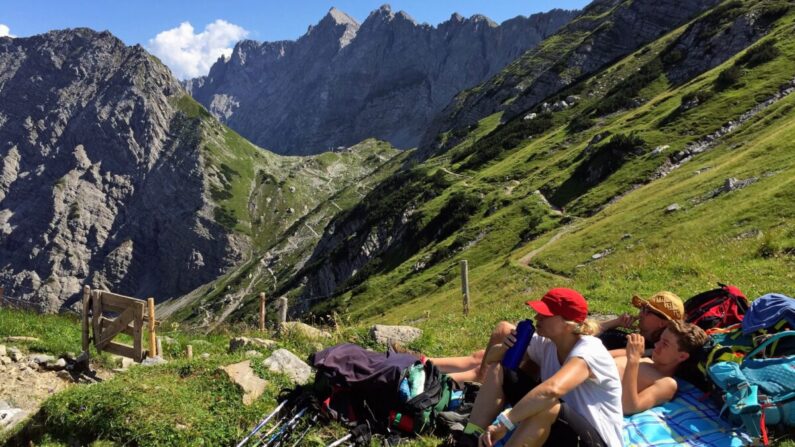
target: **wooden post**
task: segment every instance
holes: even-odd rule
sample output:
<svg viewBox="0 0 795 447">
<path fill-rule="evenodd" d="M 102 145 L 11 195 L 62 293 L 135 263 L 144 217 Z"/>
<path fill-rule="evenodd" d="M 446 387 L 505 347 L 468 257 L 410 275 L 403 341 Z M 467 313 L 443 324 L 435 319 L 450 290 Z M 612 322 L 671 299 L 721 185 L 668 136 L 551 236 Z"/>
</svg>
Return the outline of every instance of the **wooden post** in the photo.
<svg viewBox="0 0 795 447">
<path fill-rule="evenodd" d="M 162 345 L 162 341 L 160 336 L 158 336 L 156 337 L 157 355 L 158 355 L 162 357 L 163 355 Z"/>
<path fill-rule="evenodd" d="M 89 325 L 89 311 L 91 290 L 89 286 L 85 285 L 83 289 L 82 306 L 82 350 L 88 355 L 90 344 Z M 3 294 L 0 291 L 0 296 Z"/>
<path fill-rule="evenodd" d="M 470 303 L 470 297 L 468 279 L 468 262 L 469 261 L 465 260 L 460 261 L 461 271 L 462 284 L 463 304 L 463 312 L 466 317 L 469 313 Z"/>
<path fill-rule="evenodd" d="M 188 360 L 192 360 L 193 356 L 193 352 L 192 345 L 187 345 L 186 350 L 186 355 Z"/>
<path fill-rule="evenodd" d="M 4 306 L 3 305 L 4 287 L 2 286 L 0 286 L 0 307 Z"/>
<path fill-rule="evenodd" d="M 156 340 L 155 317 L 155 306 L 154 299 L 151 297 L 147 299 L 148 307 L 149 329 L 150 333 L 149 348 L 149 357 L 152 358 L 158 355 Z"/>
<path fill-rule="evenodd" d="M 286 297 L 283 297 L 279 299 L 280 304 L 279 309 L 279 330 L 281 331 L 283 325 L 287 320 L 287 313 L 288 301 Z"/>
<path fill-rule="evenodd" d="M 265 311 L 266 297 L 264 291 L 259 294 L 260 301 L 259 314 L 259 331 L 264 333 L 265 329 Z"/>
</svg>

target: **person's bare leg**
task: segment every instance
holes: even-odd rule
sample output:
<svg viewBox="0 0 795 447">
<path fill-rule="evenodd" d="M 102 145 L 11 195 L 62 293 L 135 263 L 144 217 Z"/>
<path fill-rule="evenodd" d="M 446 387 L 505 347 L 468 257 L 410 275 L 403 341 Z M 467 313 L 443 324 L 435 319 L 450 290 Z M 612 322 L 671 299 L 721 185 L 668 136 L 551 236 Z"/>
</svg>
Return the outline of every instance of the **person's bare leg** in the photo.
<svg viewBox="0 0 795 447">
<path fill-rule="evenodd" d="M 449 375 L 456 382 L 462 384 L 466 382 L 480 381 L 480 369 L 484 351 L 480 350 L 473 353 L 469 356 L 461 357 L 451 357 L 429 358 L 432 363 L 438 367 L 441 372 Z"/>
<path fill-rule="evenodd" d="M 485 363 L 486 354 L 492 347 L 503 342 L 506 336 L 510 334 L 512 330 L 515 330 L 516 326 L 506 321 L 500 321 L 495 327 L 492 332 L 484 354 L 481 360 L 479 375 L 481 381 L 485 380 L 485 378 L 488 369 L 494 369 Z"/>
<path fill-rule="evenodd" d="M 471 412 L 469 422 L 479 427 L 484 429 L 489 426 L 503 408 L 505 404 L 505 396 L 503 390 L 503 374 L 502 369 L 498 364 L 488 370 L 483 384 L 479 390 Z"/>
<path fill-rule="evenodd" d="M 557 418 L 560 411 L 560 404 L 558 403 L 548 409 L 537 414 L 531 418 L 520 423 L 508 442 L 505 447 L 532 447 L 541 446 L 545 443 L 549 436 L 551 427 Z"/>
</svg>

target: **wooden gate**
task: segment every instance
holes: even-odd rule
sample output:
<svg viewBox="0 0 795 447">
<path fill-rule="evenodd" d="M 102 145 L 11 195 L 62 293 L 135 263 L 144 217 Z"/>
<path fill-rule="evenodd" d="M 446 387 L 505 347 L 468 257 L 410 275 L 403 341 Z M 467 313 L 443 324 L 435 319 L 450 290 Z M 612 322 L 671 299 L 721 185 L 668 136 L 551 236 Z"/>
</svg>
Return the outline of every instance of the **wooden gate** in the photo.
<svg viewBox="0 0 795 447">
<path fill-rule="evenodd" d="M 145 353 L 142 347 L 143 329 L 145 315 L 146 301 L 101 290 L 92 290 L 86 285 L 83 293 L 82 328 L 82 337 L 83 351 L 87 353 L 92 339 L 97 352 L 105 351 L 114 354 L 130 358 L 137 362 L 141 362 L 144 358 Z M 121 333 L 130 335 L 134 341 L 132 346 L 113 341 L 114 337 Z M 152 304 L 150 314 L 147 319 L 150 323 L 150 330 L 154 325 L 154 309 Z M 150 346 L 150 355 L 155 356 L 154 346 Z"/>
</svg>

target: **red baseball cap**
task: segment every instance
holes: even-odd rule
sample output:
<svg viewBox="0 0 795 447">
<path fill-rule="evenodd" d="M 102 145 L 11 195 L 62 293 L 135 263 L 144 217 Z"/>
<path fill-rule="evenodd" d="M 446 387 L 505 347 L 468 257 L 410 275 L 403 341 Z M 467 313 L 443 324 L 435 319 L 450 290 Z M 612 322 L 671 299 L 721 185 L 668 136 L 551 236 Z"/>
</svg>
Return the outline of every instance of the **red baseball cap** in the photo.
<svg viewBox="0 0 795 447">
<path fill-rule="evenodd" d="M 587 302 L 581 294 L 574 290 L 566 288 L 555 288 L 550 290 L 543 296 L 541 300 L 533 301 L 527 301 L 526 304 L 535 310 L 538 314 L 551 317 L 552 316 L 560 315 L 566 320 L 572 321 L 580 323 L 586 319 L 588 311 Z"/>
</svg>

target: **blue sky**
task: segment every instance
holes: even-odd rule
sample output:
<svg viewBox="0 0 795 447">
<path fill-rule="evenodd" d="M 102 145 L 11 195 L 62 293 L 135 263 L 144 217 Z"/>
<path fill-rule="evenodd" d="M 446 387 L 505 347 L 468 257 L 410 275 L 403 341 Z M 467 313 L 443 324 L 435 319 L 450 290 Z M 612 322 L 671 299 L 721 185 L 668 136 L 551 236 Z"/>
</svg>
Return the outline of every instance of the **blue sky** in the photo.
<svg viewBox="0 0 795 447">
<path fill-rule="evenodd" d="M 308 26 L 317 23 L 333 6 L 349 14 L 361 23 L 371 11 L 388 2 L 394 11 L 404 10 L 417 21 L 435 25 L 448 19 L 454 11 L 468 17 L 477 13 L 485 15 L 498 22 L 520 15 L 526 15 L 555 8 L 575 9 L 584 7 L 588 0 L 537 0 L 533 1 L 507 0 L 403 0 L 385 1 L 351 0 L 302 0 L 284 1 L 260 0 L 196 1 L 146 0 L 141 1 L 109 0 L 8 1 L 0 0 L 0 35 L 23 37 L 63 28 L 88 27 L 98 30 L 108 30 L 128 44 L 140 44 L 159 56 L 181 77 L 191 77 L 205 70 L 221 54 L 227 54 L 236 41 L 246 38 L 262 41 L 293 40 L 305 33 Z"/>
</svg>

